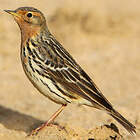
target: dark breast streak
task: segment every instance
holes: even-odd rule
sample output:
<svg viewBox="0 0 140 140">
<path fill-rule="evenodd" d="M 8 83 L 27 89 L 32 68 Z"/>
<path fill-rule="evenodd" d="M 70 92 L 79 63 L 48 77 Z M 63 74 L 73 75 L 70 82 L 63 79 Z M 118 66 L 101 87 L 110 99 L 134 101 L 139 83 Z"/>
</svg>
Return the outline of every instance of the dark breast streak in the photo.
<svg viewBox="0 0 140 140">
<path fill-rule="evenodd" d="M 34 79 L 39 79 L 36 81 L 40 82 L 39 81 L 50 90 L 50 93 L 51 91 L 53 95 L 54 94 L 60 98 L 61 98 L 67 102 L 68 103 L 70 103 L 70 101 L 63 97 L 65 97 L 66 96 L 72 98 L 76 99 L 74 98 L 76 97 L 73 97 L 66 93 L 66 92 L 62 87 L 58 86 L 56 82 L 52 78 L 52 77 L 50 78 L 49 74 L 48 76 L 49 69 L 47 67 L 49 64 L 51 67 L 55 67 L 54 66 L 53 62 L 49 61 L 49 58 L 48 60 L 46 56 L 46 58 L 41 55 L 43 53 L 40 53 L 41 49 L 41 47 L 39 50 L 36 44 L 35 43 L 34 44 L 32 39 L 32 43 L 32 47 L 30 46 L 29 39 L 27 43 L 26 44 L 26 48 L 25 46 L 22 50 L 22 59 L 27 61 L 23 61 L 23 65 L 25 72 L 27 75 L 29 79 L 36 78 Z M 53 85 L 55 86 L 57 90 L 61 92 L 63 96 L 59 95 L 58 93 L 53 91 L 48 85 L 47 83 L 42 80 L 43 79 L 45 79 L 43 78 L 49 79 L 51 80 Z M 37 88 L 35 83 L 30 80 L 36 88 Z M 37 77 L 34 75 L 38 74 L 39 76 Z M 40 79 L 37 78 L 40 77 Z"/>
<path fill-rule="evenodd" d="M 41 37 L 42 38 L 38 38 L 39 42 L 32 40 L 31 43 L 33 47 L 32 48 L 28 48 L 29 44 L 27 42 L 27 46 L 28 54 L 31 56 L 35 63 L 40 69 L 38 70 L 41 74 L 42 75 L 47 75 L 52 78 L 52 81 L 55 86 L 62 94 L 66 96 L 74 99 L 82 97 L 99 106 L 102 108 L 112 108 L 111 104 L 110 104 L 98 89 L 94 86 L 92 81 L 89 77 L 74 60 L 66 50 L 53 38 L 45 40 Z M 32 70 L 36 72 L 36 69 L 34 69 L 33 65 L 29 64 Z M 70 88 L 72 84 L 74 88 Z M 61 68 L 58 67 L 61 66 Z"/>
</svg>

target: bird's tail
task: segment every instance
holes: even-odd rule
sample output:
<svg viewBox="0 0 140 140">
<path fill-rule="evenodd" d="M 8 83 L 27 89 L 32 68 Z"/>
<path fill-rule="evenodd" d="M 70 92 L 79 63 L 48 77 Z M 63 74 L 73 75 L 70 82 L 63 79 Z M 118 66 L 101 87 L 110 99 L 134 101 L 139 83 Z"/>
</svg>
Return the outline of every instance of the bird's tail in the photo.
<svg viewBox="0 0 140 140">
<path fill-rule="evenodd" d="M 118 112 L 113 109 L 110 113 L 109 111 L 109 115 L 110 115 L 124 127 L 131 135 L 136 135 L 136 129 L 135 131 L 136 127 L 134 125 L 127 120 Z"/>
</svg>

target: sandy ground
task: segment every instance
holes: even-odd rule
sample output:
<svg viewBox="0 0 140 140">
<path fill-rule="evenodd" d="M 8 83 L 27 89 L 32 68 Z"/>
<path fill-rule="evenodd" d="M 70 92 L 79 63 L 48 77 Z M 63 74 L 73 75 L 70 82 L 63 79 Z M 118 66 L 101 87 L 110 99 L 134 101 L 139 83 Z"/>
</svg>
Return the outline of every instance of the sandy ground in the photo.
<svg viewBox="0 0 140 140">
<path fill-rule="evenodd" d="M 72 0 L 41 0 L 25 0 L 21 1 L 17 0 L 0 0 L 0 140 L 21 140 L 25 139 L 30 140 L 93 140 L 118 140 L 122 139 L 129 140 L 138 140 L 140 136 L 140 84 L 140 4 L 139 0 L 119 0 L 115 1 L 111 0 L 106 1 L 102 0 L 89 1 L 81 0 L 74 1 Z M 30 131 L 49 118 L 60 106 L 43 97 L 31 84 L 26 77 L 22 69 L 19 56 L 20 44 L 20 35 L 19 28 L 10 15 L 9 15 L 2 11 L 5 9 L 15 9 L 22 6 L 32 6 L 41 10 L 47 18 L 48 25 L 51 31 L 56 37 L 74 57 L 83 68 L 94 80 L 104 94 L 117 110 L 133 123 L 137 128 L 137 134 L 134 138 L 128 134 L 125 129 L 109 116 L 105 113 L 96 109 L 83 106 L 69 105 L 60 115 L 56 120 L 57 125 L 54 125 L 43 130 L 36 136 L 32 137 L 26 137 Z"/>
</svg>

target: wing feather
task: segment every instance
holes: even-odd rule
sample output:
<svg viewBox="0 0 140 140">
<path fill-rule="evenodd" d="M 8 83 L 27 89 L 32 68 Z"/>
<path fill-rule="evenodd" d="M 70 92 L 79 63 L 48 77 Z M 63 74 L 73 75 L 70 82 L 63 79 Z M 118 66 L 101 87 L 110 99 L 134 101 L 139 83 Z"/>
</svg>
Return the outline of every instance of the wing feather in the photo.
<svg viewBox="0 0 140 140">
<path fill-rule="evenodd" d="M 84 98 L 97 105 L 105 109 L 112 109 L 112 105 L 109 102 L 104 96 L 95 84 L 91 79 L 84 71 L 76 62 L 73 58 L 63 47 L 51 34 L 49 37 L 44 38 L 43 37 L 41 42 L 43 43 L 40 49 L 43 48 L 42 50 L 38 50 L 42 52 L 42 51 L 44 52 L 40 54 L 43 54 L 47 56 L 46 59 L 48 60 L 45 60 L 38 65 L 42 68 L 43 68 L 43 73 L 51 74 L 49 75 L 54 78 L 52 79 L 56 81 L 71 94 L 73 94 L 73 96 L 77 94 L 80 97 Z M 44 61 L 45 63 L 47 65 L 44 65 Z M 46 62 L 49 61 L 49 63 Z"/>
</svg>

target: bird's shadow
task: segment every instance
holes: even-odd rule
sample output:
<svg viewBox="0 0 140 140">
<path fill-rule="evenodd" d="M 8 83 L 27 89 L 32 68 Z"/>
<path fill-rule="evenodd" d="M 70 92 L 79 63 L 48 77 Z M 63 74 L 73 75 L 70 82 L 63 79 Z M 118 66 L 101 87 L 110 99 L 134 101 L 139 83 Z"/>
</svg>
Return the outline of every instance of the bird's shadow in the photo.
<svg viewBox="0 0 140 140">
<path fill-rule="evenodd" d="M 31 130 L 35 128 L 41 124 L 45 122 L 41 120 L 40 120 L 29 115 L 24 114 L 9 108 L 3 107 L 5 106 L 0 105 L 0 124 L 4 124 L 2 125 L 7 128 L 7 129 L 19 131 L 23 131 L 28 134 L 29 132 L 30 134 Z"/>
</svg>

